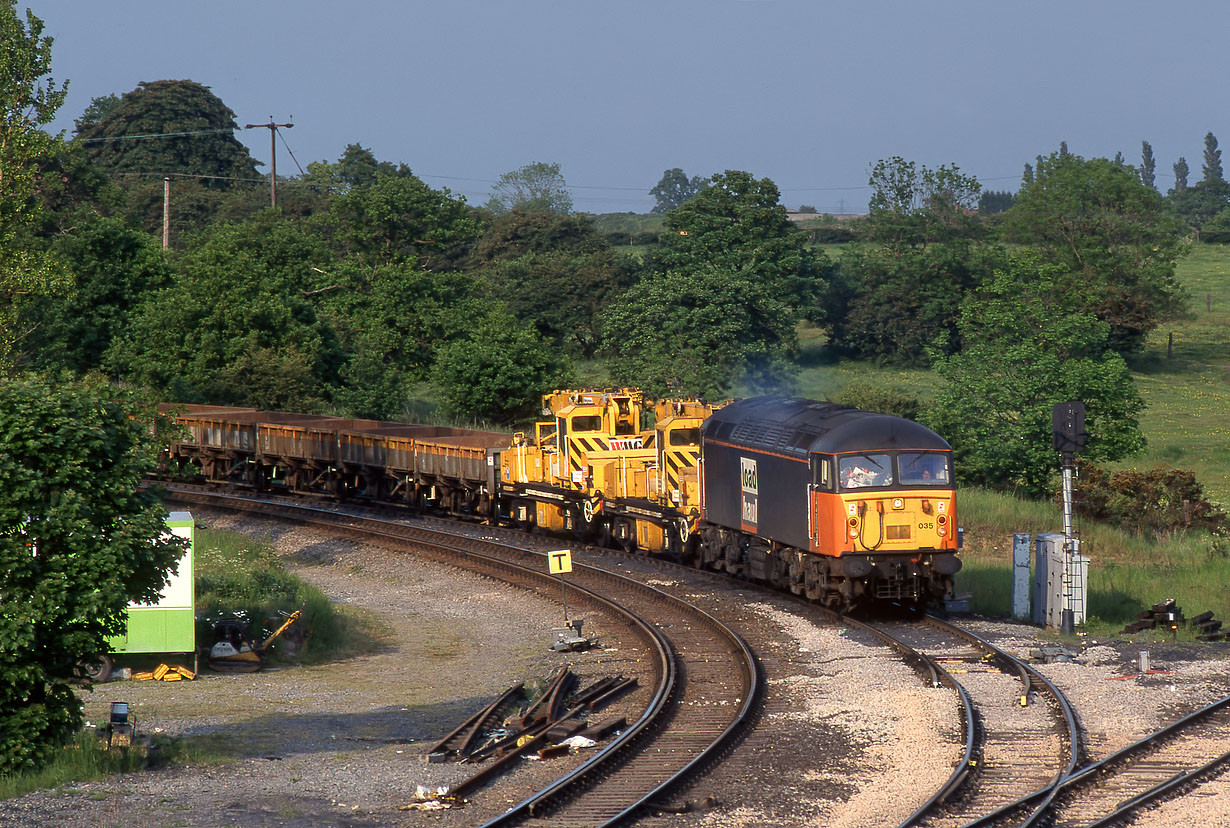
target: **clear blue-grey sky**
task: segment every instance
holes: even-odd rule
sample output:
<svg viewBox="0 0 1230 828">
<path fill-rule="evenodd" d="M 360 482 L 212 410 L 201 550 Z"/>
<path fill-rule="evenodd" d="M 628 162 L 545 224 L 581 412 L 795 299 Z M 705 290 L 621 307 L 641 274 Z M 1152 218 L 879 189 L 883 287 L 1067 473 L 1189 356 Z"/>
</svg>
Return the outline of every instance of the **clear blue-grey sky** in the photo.
<svg viewBox="0 0 1230 828">
<path fill-rule="evenodd" d="M 1072 152 L 1088 157 L 1122 155 L 1138 165 L 1142 139 L 1153 144 L 1161 190 L 1173 185 L 1172 164 L 1183 155 L 1198 181 L 1206 131 L 1230 142 L 1226 76 L 1230 5 L 1222 0 L 1002 3 L 989 0 L 822 2 L 818 0 L 487 0 L 361 0 L 345 4 L 330 0 L 113 0 L 109 2 L 26 0 L 53 37 L 54 76 L 70 81 L 68 99 L 54 128 L 69 130 L 93 97 L 132 90 L 141 81 L 189 79 L 208 85 L 245 123 L 294 121 L 284 137 L 299 164 L 338 158 L 348 143 L 360 142 L 382 160 L 405 163 L 428 182 L 482 204 L 499 175 L 533 161 L 559 162 L 579 211 L 649 211 L 648 191 L 669 167 L 704 176 L 731 168 L 775 180 L 788 207 L 810 204 L 823 211 L 864 212 L 870 165 L 896 154 L 929 167 L 953 163 L 991 189 L 1017 189 L 1024 164 L 1066 142 Z M 239 132 L 257 160 L 269 162 L 269 132 Z M 297 174 L 294 163 L 279 143 L 278 174 Z"/>
</svg>

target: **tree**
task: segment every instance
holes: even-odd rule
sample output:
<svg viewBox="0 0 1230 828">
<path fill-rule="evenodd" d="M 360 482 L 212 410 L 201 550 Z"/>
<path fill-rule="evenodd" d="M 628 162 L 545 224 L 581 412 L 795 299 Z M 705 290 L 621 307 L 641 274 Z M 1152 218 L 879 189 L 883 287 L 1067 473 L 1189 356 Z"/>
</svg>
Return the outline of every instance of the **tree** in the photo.
<svg viewBox="0 0 1230 828">
<path fill-rule="evenodd" d="M 69 683 L 79 661 L 107 651 L 106 638 L 124 632 L 126 605 L 133 600 L 155 600 L 182 553 L 182 543 L 163 534 L 166 513 L 151 492 L 137 488 L 142 474 L 155 465 L 169 423 L 117 388 L 25 377 L 0 380 L 0 562 L 0 775 L 37 770 L 82 727 L 81 706 Z"/>
<path fill-rule="evenodd" d="M 1124 166 L 1125 162 L 1121 151 L 1117 151 L 1112 161 L 1116 166 Z"/>
<path fill-rule="evenodd" d="M 1142 164 L 1140 170 L 1141 179 L 1144 184 L 1151 188 L 1155 186 L 1155 173 L 1156 163 L 1151 145 L 1148 141 L 1142 141 Z"/>
<path fill-rule="evenodd" d="M 284 220 L 271 209 L 249 223 L 217 225 L 208 231 L 197 248 L 182 257 L 172 286 L 149 295 L 133 315 L 128 331 L 113 343 L 104 363 L 113 374 L 157 390 L 174 401 L 254 406 L 258 408 L 309 412 L 325 407 L 339 381 L 338 372 L 344 360 L 334 329 L 317 313 L 321 275 L 330 273 L 333 259 L 322 241 L 314 234 Z"/>
<path fill-rule="evenodd" d="M 1188 182 L 1189 168 L 1185 158 L 1180 157 L 1173 167 L 1175 178 L 1175 185 L 1171 193 L 1181 192 L 1187 188 Z"/>
<path fill-rule="evenodd" d="M 915 364 L 926 360 L 926 347 L 933 344 L 946 354 L 958 347 L 955 325 L 960 303 L 968 291 L 989 274 L 999 252 L 978 242 L 984 231 L 973 212 L 983 193 L 976 179 L 962 174 L 956 166 L 942 166 L 935 171 L 895 157 L 876 163 L 869 182 L 873 190 L 867 222 L 868 234 L 873 244 L 845 251 L 830 294 L 831 344 L 863 357 L 888 359 L 898 363 Z"/>
<path fill-rule="evenodd" d="M 568 366 L 555 349 L 545 342 L 528 326 L 518 323 L 510 314 L 497 310 L 480 319 L 468 335 L 445 346 L 439 353 L 435 374 L 448 410 L 457 415 L 482 418 L 506 425 L 518 422 L 537 413 L 543 390 L 567 384 Z"/>
<path fill-rule="evenodd" d="M 807 246 L 807 234 L 789 220 L 776 185 L 768 178 L 758 180 L 745 171 L 728 171 L 712 176 L 710 184 L 694 198 L 666 214 L 666 229 L 662 246 L 650 264 L 658 272 L 676 271 L 680 273 L 718 270 L 766 285 L 794 313 L 817 320 L 823 316 L 821 302 L 831 265 L 826 256 Z"/>
<path fill-rule="evenodd" d="M 403 166 L 393 173 L 378 169 L 366 184 L 351 187 L 332 201 L 331 210 L 334 220 L 334 242 L 342 255 L 355 258 L 370 266 L 382 266 L 410 261 L 426 269 L 450 268 L 460 263 L 470 244 L 480 234 L 480 226 L 464 200 L 454 199 L 448 189 L 436 190 L 430 187 Z"/>
<path fill-rule="evenodd" d="M 1118 460 L 1140 451 L 1145 446 L 1135 416 L 1144 406 L 1122 358 L 1109 347 L 1109 327 L 1086 310 L 1092 297 L 1064 266 L 1044 263 L 1036 258 L 1022 257 L 1014 260 L 962 303 L 959 331 L 964 344 L 961 353 L 950 356 L 934 354 L 934 365 L 944 382 L 925 420 L 953 445 L 958 476 L 963 482 L 1017 491 L 1038 496 L 1048 493 L 1059 463 L 1051 442 L 1051 410 L 1054 403 L 1078 399 L 1086 404 L 1089 439 L 1083 455 L 1090 460 Z"/>
<path fill-rule="evenodd" d="M 1067 268 L 1080 283 L 1096 287 L 1089 310 L 1111 326 L 1111 344 L 1123 353 L 1140 350 L 1149 331 L 1182 309 L 1184 294 L 1175 277 L 1175 260 L 1181 253 L 1177 224 L 1165 214 L 1165 205 L 1157 191 L 1145 185 L 1132 168 L 1118 166 L 1106 159 L 1084 159 L 1076 155 L 1053 154 L 1039 163 L 1032 182 L 1023 182 L 1014 207 L 1004 217 L 1005 238 L 1013 242 L 1036 245 L 1046 259 Z"/>
<path fill-rule="evenodd" d="M 112 93 L 107 95 L 94 97 L 81 116 L 75 119 L 75 127 L 79 130 L 85 125 L 99 122 L 110 116 L 123 102 L 119 96 Z"/>
<path fill-rule="evenodd" d="M 136 89 L 123 94 L 118 105 L 91 106 L 86 115 L 102 115 L 101 120 L 79 123 L 76 140 L 84 146 L 92 160 L 114 175 L 149 176 L 183 175 L 198 178 L 205 186 L 216 189 L 251 186 L 257 178 L 256 163 L 245 146 L 234 137 L 233 132 L 238 129 L 234 114 L 207 86 L 188 80 L 162 80 L 140 83 Z"/>
<path fill-rule="evenodd" d="M 697 195 L 706 185 L 706 180 L 698 176 L 688 177 L 681 168 L 673 168 L 665 171 L 659 182 L 648 193 L 655 197 L 656 203 L 650 212 L 655 213 L 664 213 L 681 205 Z"/>
<path fill-rule="evenodd" d="M 1216 137 L 1210 131 L 1206 134 L 1202 168 L 1203 178 L 1193 186 L 1186 186 L 1186 177 L 1182 189 L 1177 185 L 1170 195 L 1168 207 L 1190 227 L 1199 231 L 1216 216 L 1230 207 L 1230 186 L 1223 177 L 1220 151 Z"/>
<path fill-rule="evenodd" d="M 18 17 L 15 0 L 0 0 L 0 133 L 0 374 L 16 360 L 21 342 L 41 324 L 27 313 L 31 297 L 65 293 L 72 282 L 51 256 L 31 244 L 26 235 L 39 216 L 40 163 L 52 158 L 61 142 L 39 129 L 52 121 L 66 95 L 66 84 L 58 87 L 50 78 L 52 38 L 42 36 L 44 22 L 27 10 L 25 23 Z"/>
<path fill-rule="evenodd" d="M 562 215 L 516 208 L 496 217 L 478 243 L 473 261 L 491 296 L 507 305 L 520 322 L 533 324 L 539 334 L 570 354 L 592 359 L 600 343 L 602 314 L 610 302 L 636 281 L 634 262 L 613 250 L 597 229 L 592 217 L 585 215 Z"/>
<path fill-rule="evenodd" d="M 128 227 L 120 220 L 83 213 L 78 216 L 72 233 L 55 236 L 51 249 L 76 278 L 76 289 L 67 296 L 43 297 L 35 304 L 32 313 L 42 319 L 42 324 L 32 337 L 33 364 L 46 368 L 66 368 L 79 375 L 101 367 L 103 356 L 112 343 L 129 325 L 133 312 L 152 292 L 170 284 L 171 273 L 163 254 L 152 238 Z"/>
<path fill-rule="evenodd" d="M 955 239 L 948 242 L 895 250 L 885 246 L 850 247 L 842 256 L 841 265 L 830 292 L 830 345 L 863 358 L 885 360 L 904 365 L 927 364 L 929 348 L 947 354 L 960 348 L 957 320 L 962 300 L 1000 265 L 1005 252 L 997 246 L 977 243 L 967 239 Z"/>
<path fill-rule="evenodd" d="M 372 152 L 357 142 L 347 145 L 338 161 L 333 163 L 323 162 L 311 162 L 303 179 L 304 184 L 341 193 L 349 192 L 353 188 L 371 186 L 375 181 L 377 173 L 388 175 L 411 175 L 410 169 L 403 164 L 396 165 L 388 161 L 378 161 Z"/>
<path fill-rule="evenodd" d="M 1204 139 L 1204 152 L 1202 168 L 1203 177 L 1202 182 L 1211 187 L 1218 186 L 1224 187 L 1226 183 L 1224 179 L 1221 161 L 1221 154 L 1217 140 L 1212 132 L 1208 132 Z"/>
<path fill-rule="evenodd" d="M 945 165 L 933 170 L 895 156 L 877 162 L 869 178 L 872 194 L 869 204 L 868 225 L 871 238 L 895 249 L 978 235 L 979 227 L 973 217 L 983 188 L 975 178 L 962 174 L 955 165 Z"/>
<path fill-rule="evenodd" d="M 475 317 L 483 317 L 489 304 L 473 276 L 461 273 L 426 271 L 409 262 L 367 268 L 354 261 L 339 262 L 328 274 L 317 274 L 319 286 L 314 288 L 321 318 L 332 327 L 346 356 L 339 373 L 342 384 L 332 395 L 333 401 L 354 416 L 393 419 L 402 415 L 414 384 L 429 379 L 440 348 L 469 334 Z"/>
<path fill-rule="evenodd" d="M 980 216 L 988 216 L 1004 212 L 1012 207 L 1015 201 L 1014 194 L 1009 191 L 994 191 L 984 190 L 979 197 L 977 211 Z"/>
<path fill-rule="evenodd" d="M 732 272 L 712 265 L 681 271 L 674 270 L 650 274 L 611 307 L 605 317 L 608 369 L 615 382 L 638 385 L 651 395 L 722 397 L 741 381 L 758 390 L 784 390 L 792 384 L 792 358 L 797 347 L 795 318 L 781 295 L 752 269 Z"/>
<path fill-rule="evenodd" d="M 564 214 L 572 212 L 573 203 L 558 163 L 535 162 L 502 175 L 493 188 L 487 208 L 497 213 L 505 212 L 519 206 L 526 209 Z"/>
</svg>

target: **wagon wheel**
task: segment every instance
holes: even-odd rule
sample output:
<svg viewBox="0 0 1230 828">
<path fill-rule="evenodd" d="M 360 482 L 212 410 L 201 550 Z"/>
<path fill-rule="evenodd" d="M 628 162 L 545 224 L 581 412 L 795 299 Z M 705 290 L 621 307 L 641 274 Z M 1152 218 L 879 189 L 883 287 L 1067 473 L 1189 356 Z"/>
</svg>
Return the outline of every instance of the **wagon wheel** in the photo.
<svg viewBox="0 0 1230 828">
<path fill-rule="evenodd" d="M 79 661 L 77 667 L 78 674 L 89 683 L 99 683 L 105 681 L 109 676 L 113 667 L 111 658 L 106 654 L 99 654 Z"/>
</svg>

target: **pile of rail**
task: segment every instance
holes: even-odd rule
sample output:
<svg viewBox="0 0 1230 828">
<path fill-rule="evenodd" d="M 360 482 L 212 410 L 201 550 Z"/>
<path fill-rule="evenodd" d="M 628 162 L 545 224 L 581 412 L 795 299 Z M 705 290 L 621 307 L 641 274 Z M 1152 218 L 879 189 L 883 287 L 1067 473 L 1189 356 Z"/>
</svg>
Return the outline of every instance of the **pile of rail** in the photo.
<svg viewBox="0 0 1230 828">
<path fill-rule="evenodd" d="M 1196 639 L 1200 641 L 1215 641 L 1230 640 L 1230 633 L 1222 629 L 1222 622 L 1213 617 L 1213 611 L 1207 611 L 1189 619 L 1185 618 L 1181 609 L 1173 599 L 1167 599 L 1136 615 L 1137 620 L 1126 625 L 1121 632 L 1129 634 L 1154 629 L 1178 629 L 1179 625 L 1197 629 Z"/>
<path fill-rule="evenodd" d="M 569 753 L 569 746 L 561 743 L 575 735 L 596 741 L 603 739 L 627 726 L 625 717 L 617 717 L 592 725 L 588 721 L 588 715 L 637 685 L 636 679 L 619 676 L 607 676 L 578 691 L 579 678 L 565 667 L 555 672 L 542 695 L 523 712 L 502 721 L 499 714 L 522 689 L 523 682 L 513 685 L 484 709 L 476 713 L 428 749 L 424 759 L 431 762 L 443 762 L 450 758 L 469 763 L 495 759 L 480 771 L 450 789 L 446 798 L 458 801 L 522 758 L 532 754 L 541 759 Z"/>
</svg>

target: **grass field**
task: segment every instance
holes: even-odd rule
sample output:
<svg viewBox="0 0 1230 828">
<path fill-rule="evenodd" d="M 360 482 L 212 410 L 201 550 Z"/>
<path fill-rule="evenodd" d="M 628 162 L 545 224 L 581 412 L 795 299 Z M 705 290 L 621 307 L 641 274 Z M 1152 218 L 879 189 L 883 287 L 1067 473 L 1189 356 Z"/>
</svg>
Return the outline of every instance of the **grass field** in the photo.
<svg viewBox="0 0 1230 828">
<path fill-rule="evenodd" d="M 1191 296 L 1191 318 L 1164 324 L 1150 336 L 1145 353 L 1132 361 L 1135 379 L 1148 406 L 1139 419 L 1149 443 L 1148 453 L 1126 465 L 1150 467 L 1162 463 L 1194 470 L 1211 498 L 1230 506 L 1230 247 L 1219 245 L 1194 245 L 1190 254 L 1178 263 L 1178 277 Z M 1167 357 L 1168 343 L 1173 333 L 1173 348 Z"/>
</svg>

